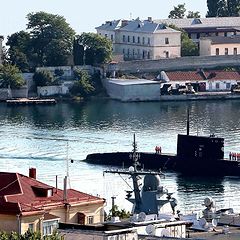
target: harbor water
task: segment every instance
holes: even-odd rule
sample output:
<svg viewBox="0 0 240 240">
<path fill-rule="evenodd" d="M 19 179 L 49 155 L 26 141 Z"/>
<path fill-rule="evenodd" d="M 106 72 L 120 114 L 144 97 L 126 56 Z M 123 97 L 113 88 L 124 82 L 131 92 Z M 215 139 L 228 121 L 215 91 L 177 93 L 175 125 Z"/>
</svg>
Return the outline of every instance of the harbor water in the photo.
<svg viewBox="0 0 240 240">
<path fill-rule="evenodd" d="M 109 100 L 97 100 L 84 103 L 59 103 L 55 105 L 42 106 L 38 105 L 32 106 L 8 106 L 4 103 L 0 103 L 0 171 L 18 172 L 27 175 L 30 167 L 35 167 L 37 171 L 37 179 L 55 187 L 56 175 L 58 176 L 58 187 L 63 186 L 63 178 L 67 173 L 69 177 L 69 187 L 106 198 L 107 202 L 107 208 L 109 210 L 112 196 L 116 196 L 116 204 L 131 211 L 131 204 L 125 200 L 126 192 L 130 188 L 125 183 L 122 178 L 117 175 L 105 174 L 103 177 L 103 171 L 109 168 L 109 166 L 90 165 L 83 161 L 88 154 L 96 152 L 132 151 L 133 132 L 135 133 L 139 151 L 153 152 L 156 145 L 161 146 L 163 153 L 176 153 L 177 137 L 178 133 L 186 134 L 186 123 L 187 109 L 190 109 L 190 133 L 197 135 L 213 135 L 225 138 L 225 157 L 227 158 L 230 152 L 240 152 L 240 100 L 177 102 L 149 102 L 125 103 Z M 206 196 L 211 196 L 216 202 L 217 208 L 226 207 L 231 207 L 240 212 L 240 177 L 230 177 L 218 178 L 210 177 L 204 178 L 184 177 L 174 172 L 164 172 L 166 177 L 162 179 L 163 185 L 169 190 L 178 201 L 178 208 L 185 213 L 203 209 L 202 203 Z M 128 178 L 124 177 L 128 183 Z"/>
</svg>

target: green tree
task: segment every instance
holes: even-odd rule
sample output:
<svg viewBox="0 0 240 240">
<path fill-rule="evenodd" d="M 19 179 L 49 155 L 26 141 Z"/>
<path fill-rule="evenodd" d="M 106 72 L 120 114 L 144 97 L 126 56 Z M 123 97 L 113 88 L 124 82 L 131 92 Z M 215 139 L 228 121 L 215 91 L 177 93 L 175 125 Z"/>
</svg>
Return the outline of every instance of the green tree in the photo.
<svg viewBox="0 0 240 240">
<path fill-rule="evenodd" d="M 90 96 L 94 93 L 95 89 L 91 81 L 91 77 L 89 75 L 86 71 L 79 70 L 75 70 L 74 74 L 75 76 L 75 81 L 73 87 L 70 89 L 70 93 L 77 96 L 83 97 L 85 98 Z"/>
<path fill-rule="evenodd" d="M 45 86 L 58 85 L 58 83 L 51 72 L 48 70 L 40 70 L 42 71 L 38 71 L 34 73 L 33 77 L 34 83 L 35 81 L 36 86 Z"/>
<path fill-rule="evenodd" d="M 16 66 L 9 64 L 5 64 L 0 66 L 0 87 L 3 88 L 8 88 L 9 85 L 11 89 L 12 88 L 15 89 L 19 88 L 25 84 L 25 82 L 21 74 L 21 72 Z"/>
<path fill-rule="evenodd" d="M 107 220 L 112 220 L 110 219 L 114 216 L 121 218 L 119 219 L 124 219 L 129 218 L 131 214 L 129 213 L 131 212 L 124 210 L 126 209 L 118 209 L 120 208 L 116 205 L 115 204 L 111 210 L 110 210 L 108 215 L 107 216 Z"/>
<path fill-rule="evenodd" d="M 15 232 L 8 233 L 4 232 L 0 232 L 0 240 L 43 240 L 60 240 L 61 238 L 59 234 L 55 231 L 52 235 L 41 237 L 41 234 L 39 232 L 35 232 L 27 231 L 27 232 L 23 234 L 19 234 Z"/>
<path fill-rule="evenodd" d="M 199 55 L 199 52 L 197 44 L 192 41 L 193 40 L 189 38 L 187 33 L 183 31 L 182 30 L 181 39 L 181 56 L 195 56 Z"/>
<path fill-rule="evenodd" d="M 228 16 L 227 5 L 227 4 L 226 0 L 207 0 L 207 4 L 208 10 L 206 17 L 223 17 Z"/>
<path fill-rule="evenodd" d="M 104 37 L 94 33 L 82 33 L 77 39 L 77 43 L 85 50 L 78 53 L 82 54 L 81 53 L 84 55 L 80 57 L 84 60 L 83 63 L 85 64 L 94 65 L 99 64 L 106 63 L 110 61 L 112 56 L 112 44 L 110 40 Z"/>
<path fill-rule="evenodd" d="M 240 0 L 227 0 L 227 8 L 228 16 L 240 16 Z"/>
<path fill-rule="evenodd" d="M 77 39 L 74 39 L 73 46 L 73 55 L 74 65 L 82 65 L 84 64 L 84 60 L 83 58 L 84 54 L 84 50 L 83 45 L 81 45 L 79 44 Z"/>
<path fill-rule="evenodd" d="M 199 50 L 197 44 L 192 41 L 192 39 L 190 39 L 187 33 L 183 30 L 179 28 L 174 25 L 170 25 L 168 26 L 176 30 L 181 31 L 181 56 L 198 56 L 199 54 Z"/>
<path fill-rule="evenodd" d="M 29 71 L 30 65 L 29 67 L 29 62 L 31 54 L 31 48 L 30 43 L 31 41 L 30 34 L 24 31 L 20 31 L 20 32 L 15 33 L 8 37 L 8 40 L 6 44 L 9 48 L 7 53 L 8 53 L 10 63 L 17 66 L 22 72 L 26 72 Z"/>
<path fill-rule="evenodd" d="M 188 13 L 186 17 L 189 18 L 200 18 L 201 16 L 200 17 L 200 12 L 198 11 L 194 12 L 192 11 L 188 11 Z"/>
<path fill-rule="evenodd" d="M 179 18 L 184 18 L 186 10 L 185 5 L 186 4 L 179 4 L 178 6 L 174 6 L 174 9 L 170 11 L 168 18 L 178 19 Z"/>
<path fill-rule="evenodd" d="M 28 21 L 27 28 L 30 32 L 32 39 L 32 44 L 33 50 L 36 56 L 36 64 L 39 66 L 55 66 L 66 65 L 68 61 L 68 57 L 72 54 L 72 45 L 75 33 L 73 29 L 69 25 L 66 21 L 64 17 L 57 15 L 51 14 L 44 12 L 38 12 L 36 13 L 29 13 L 27 16 Z"/>
</svg>

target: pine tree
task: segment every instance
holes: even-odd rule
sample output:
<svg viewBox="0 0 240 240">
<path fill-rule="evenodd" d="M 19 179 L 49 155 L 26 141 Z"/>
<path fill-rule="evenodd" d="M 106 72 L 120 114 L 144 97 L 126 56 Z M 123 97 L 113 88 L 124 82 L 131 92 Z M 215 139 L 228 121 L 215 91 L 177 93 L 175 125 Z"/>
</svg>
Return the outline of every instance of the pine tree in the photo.
<svg viewBox="0 0 240 240">
<path fill-rule="evenodd" d="M 206 17 L 223 17 L 228 16 L 227 5 L 227 4 L 226 0 L 207 0 L 207 4 L 208 10 Z"/>
<path fill-rule="evenodd" d="M 228 16 L 239 16 L 240 6 L 240 0 L 227 0 L 227 6 Z"/>
</svg>

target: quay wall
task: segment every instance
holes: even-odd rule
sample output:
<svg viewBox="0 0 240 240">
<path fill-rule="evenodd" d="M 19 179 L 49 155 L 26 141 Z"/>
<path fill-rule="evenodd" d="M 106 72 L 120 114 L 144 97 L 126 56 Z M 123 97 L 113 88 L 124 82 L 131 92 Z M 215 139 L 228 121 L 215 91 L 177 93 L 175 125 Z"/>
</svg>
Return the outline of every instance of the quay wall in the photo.
<svg viewBox="0 0 240 240">
<path fill-rule="evenodd" d="M 113 66 L 109 66 L 108 69 L 112 70 L 119 71 L 127 73 L 140 73 L 153 72 L 168 71 L 183 70 L 200 69 L 198 68 L 211 69 L 221 67 L 229 67 L 240 66 L 240 55 L 234 55 L 230 56 L 201 56 L 187 57 L 183 57 L 172 59 L 148 60 L 140 61 L 133 61 L 119 62 Z"/>
</svg>

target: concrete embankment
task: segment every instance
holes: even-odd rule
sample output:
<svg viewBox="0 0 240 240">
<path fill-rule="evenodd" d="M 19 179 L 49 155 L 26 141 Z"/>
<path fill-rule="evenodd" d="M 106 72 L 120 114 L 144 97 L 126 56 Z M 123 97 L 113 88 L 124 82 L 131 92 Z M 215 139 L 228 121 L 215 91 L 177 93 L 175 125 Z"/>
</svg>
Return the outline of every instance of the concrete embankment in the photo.
<svg viewBox="0 0 240 240">
<path fill-rule="evenodd" d="M 230 92 L 206 92 L 202 93 L 189 94 L 175 95 L 160 95 L 160 97 L 159 101 L 186 101 L 203 100 L 221 100 L 236 99 L 240 99 L 240 94 L 234 94 Z"/>
</svg>

